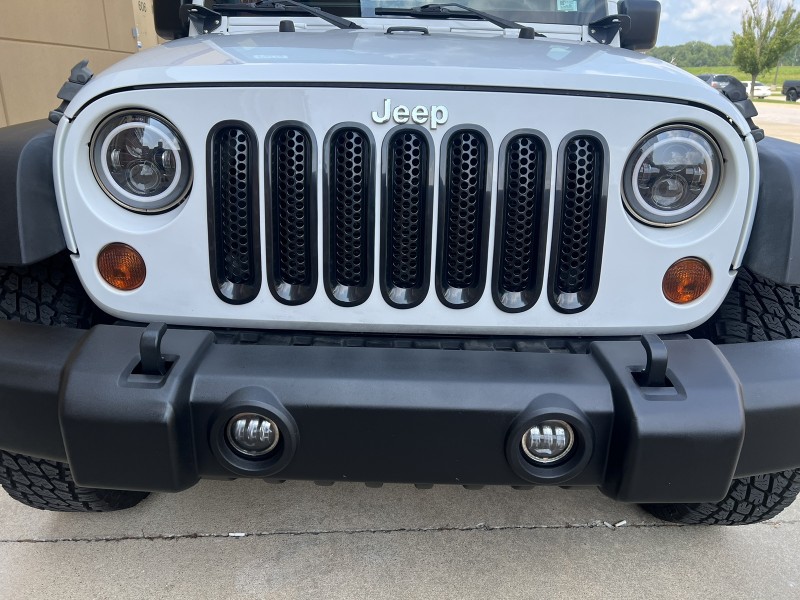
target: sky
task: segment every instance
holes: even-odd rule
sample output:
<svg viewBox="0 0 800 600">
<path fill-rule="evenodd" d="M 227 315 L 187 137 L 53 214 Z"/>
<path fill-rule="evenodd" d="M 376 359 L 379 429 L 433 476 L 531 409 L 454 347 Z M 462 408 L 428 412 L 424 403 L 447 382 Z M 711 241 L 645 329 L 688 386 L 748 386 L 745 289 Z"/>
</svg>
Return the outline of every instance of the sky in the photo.
<svg viewBox="0 0 800 600">
<path fill-rule="evenodd" d="M 707 42 L 711 44 L 730 44 L 732 31 L 739 30 L 742 13 L 746 4 L 746 0 L 661 0 L 662 8 L 661 23 L 658 41 L 658 46 L 672 46 L 695 40 Z"/>
</svg>

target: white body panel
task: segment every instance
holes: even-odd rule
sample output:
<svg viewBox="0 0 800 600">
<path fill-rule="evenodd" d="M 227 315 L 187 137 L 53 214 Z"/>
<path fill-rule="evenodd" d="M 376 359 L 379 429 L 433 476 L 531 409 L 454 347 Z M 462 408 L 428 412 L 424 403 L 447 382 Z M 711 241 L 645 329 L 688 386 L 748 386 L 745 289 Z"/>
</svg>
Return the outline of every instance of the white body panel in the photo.
<svg viewBox="0 0 800 600">
<path fill-rule="evenodd" d="M 730 286 L 749 235 L 757 187 L 754 146 L 746 123 L 727 100 L 701 81 L 659 61 L 638 54 L 587 44 L 493 38 L 479 40 L 458 36 L 398 36 L 342 31 L 319 34 L 216 36 L 176 42 L 126 61 L 97 78 L 69 106 L 70 123 L 59 128 L 56 162 L 63 216 L 80 278 L 95 303 L 110 314 L 131 320 L 212 326 L 325 330 L 573 335 L 607 335 L 683 331 L 708 319 L 721 303 Z M 425 301 L 414 309 L 398 310 L 386 304 L 375 281 L 369 300 L 357 307 L 340 307 L 331 302 L 319 282 L 314 298 L 300 307 L 280 304 L 267 289 L 262 257 L 262 288 L 256 299 L 246 305 L 228 305 L 215 294 L 210 277 L 206 184 L 206 139 L 213 126 L 224 120 L 242 120 L 255 130 L 260 147 L 259 164 L 264 165 L 264 141 L 270 127 L 281 121 L 301 121 L 313 132 L 319 148 L 328 130 L 344 121 L 358 123 L 371 132 L 378 149 L 394 125 L 372 123 L 371 111 L 381 111 L 386 97 L 395 105 L 447 105 L 449 121 L 431 132 L 438 157 L 440 142 L 451 128 L 477 124 L 489 133 L 493 154 L 491 232 L 494 226 L 499 143 L 512 131 L 527 128 L 543 133 L 553 163 L 560 143 L 572 133 L 584 130 L 598 133 L 608 145 L 608 200 L 599 291 L 591 307 L 575 315 L 556 312 L 547 300 L 547 284 L 534 308 L 516 315 L 500 311 L 494 303 L 488 283 L 478 304 L 458 311 L 441 304 L 432 281 Z M 110 201 L 92 176 L 87 147 L 95 128 L 109 113 L 133 107 L 161 113 L 179 129 L 192 153 L 196 181 L 187 202 L 162 215 L 135 215 Z M 626 160 L 637 141 L 658 126 L 683 122 L 704 128 L 719 142 L 726 165 L 720 192 L 708 209 L 690 223 L 667 229 L 644 226 L 626 212 L 621 197 L 621 176 Z M 140 289 L 124 294 L 101 282 L 95 266 L 98 251 L 110 242 L 126 242 L 141 252 L 147 264 L 147 280 Z M 673 262 L 689 255 L 703 258 L 713 269 L 714 284 L 702 298 L 682 307 L 667 302 L 661 290 L 662 275 Z M 504 91 L 431 89 L 446 84 L 503 87 Z M 259 214 L 264 216 L 264 173 L 261 169 Z M 572 91 L 605 93 L 633 98 L 581 96 Z M 322 177 L 318 177 L 318 215 L 323 215 Z M 363 88 L 337 88 L 335 82 L 361 83 Z M 556 188 L 556 168 L 549 169 L 551 195 Z M 376 228 L 375 260 L 378 265 L 380 227 Z M 299 82 L 333 83 L 330 87 L 304 86 Z M 551 196 L 548 232 L 552 235 L 553 203 Z M 375 187 L 380 190 L 380 166 L 375 171 Z M 261 248 L 266 248 L 265 227 L 261 226 Z M 494 247 L 489 243 L 488 265 L 492 264 Z M 376 224 L 382 218 L 377 201 Z M 690 97 L 695 105 L 680 103 Z"/>
<path fill-rule="evenodd" d="M 214 34 L 175 41 L 140 53 L 118 63 L 95 78 L 69 105 L 65 116 L 72 118 L 86 102 L 99 95 L 133 86 L 162 86 L 209 83 L 222 84 L 273 82 L 356 82 L 379 85 L 465 85 L 511 87 L 540 90 L 589 91 L 673 99 L 705 105 L 728 115 L 744 135 L 749 131 L 746 121 L 719 92 L 679 68 L 642 54 L 597 44 L 544 39 L 528 40 L 502 37 L 470 22 L 465 22 L 456 31 L 475 30 L 474 35 L 443 34 L 426 36 L 402 34 L 392 35 L 371 31 L 325 29 L 319 33 L 294 35 L 271 33 L 232 35 Z M 433 31 L 437 22 L 405 20 L 405 24 L 429 26 Z M 449 21 L 451 30 L 460 22 Z"/>
</svg>

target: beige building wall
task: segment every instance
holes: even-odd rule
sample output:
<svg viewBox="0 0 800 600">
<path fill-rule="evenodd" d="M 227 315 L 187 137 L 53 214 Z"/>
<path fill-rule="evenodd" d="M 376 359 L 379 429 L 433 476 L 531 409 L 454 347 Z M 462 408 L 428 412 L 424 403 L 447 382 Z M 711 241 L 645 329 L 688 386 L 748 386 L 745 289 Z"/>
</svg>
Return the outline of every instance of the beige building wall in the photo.
<svg viewBox="0 0 800 600">
<path fill-rule="evenodd" d="M 89 66 L 96 73 L 138 50 L 135 32 L 143 48 L 155 45 L 156 39 L 152 19 L 152 0 L 27 0 L 20 2 L 4 1 L 3 16 L 0 20 L 0 126 L 44 118 L 61 102 L 55 97 L 73 65 L 85 58 L 90 60 Z"/>
</svg>

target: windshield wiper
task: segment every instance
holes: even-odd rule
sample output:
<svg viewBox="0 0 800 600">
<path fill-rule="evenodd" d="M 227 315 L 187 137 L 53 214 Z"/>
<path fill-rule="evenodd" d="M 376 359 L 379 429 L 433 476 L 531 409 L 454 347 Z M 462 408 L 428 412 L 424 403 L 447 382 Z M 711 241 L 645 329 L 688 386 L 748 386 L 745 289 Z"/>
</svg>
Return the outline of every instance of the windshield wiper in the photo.
<svg viewBox="0 0 800 600">
<path fill-rule="evenodd" d="M 320 9 L 294 0 L 262 0 L 255 2 L 232 4 L 214 4 L 212 10 L 220 14 L 232 14 L 253 13 L 257 14 L 270 13 L 293 13 L 308 14 L 322 19 L 342 29 L 363 29 L 362 27 L 351 21 Z"/>
<path fill-rule="evenodd" d="M 384 16 L 408 16 L 418 18 L 446 19 L 450 18 L 475 19 L 487 21 L 503 29 L 517 29 L 528 34 L 521 37 L 545 37 L 541 34 L 538 34 L 530 27 L 457 3 L 435 3 L 412 8 L 376 8 L 374 14 Z M 461 9 L 457 11 L 448 10 L 450 7 Z"/>
</svg>

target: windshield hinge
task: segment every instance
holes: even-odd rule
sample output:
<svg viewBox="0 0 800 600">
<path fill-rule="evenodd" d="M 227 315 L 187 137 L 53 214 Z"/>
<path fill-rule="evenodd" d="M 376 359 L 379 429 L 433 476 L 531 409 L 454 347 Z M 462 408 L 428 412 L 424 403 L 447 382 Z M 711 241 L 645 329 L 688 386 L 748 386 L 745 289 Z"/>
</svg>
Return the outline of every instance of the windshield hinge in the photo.
<svg viewBox="0 0 800 600">
<path fill-rule="evenodd" d="M 195 30 L 204 33 L 211 33 L 220 27 L 222 22 L 222 18 L 220 14 L 215 11 L 201 5 L 185 4 L 180 7 L 180 17 L 184 23 L 189 22 L 194 26 Z"/>
<path fill-rule="evenodd" d="M 68 81 L 64 83 L 56 97 L 63 101 L 60 106 L 49 113 L 49 121 L 57 125 L 62 118 L 69 104 L 86 83 L 93 77 L 93 73 L 88 67 L 88 60 L 83 60 L 72 68 Z"/>
<path fill-rule="evenodd" d="M 719 90 L 721 94 L 731 101 L 740 113 L 744 116 L 747 121 L 754 139 L 757 143 L 765 138 L 765 132 L 754 123 L 753 118 L 759 114 L 754 104 L 747 94 L 747 90 L 741 82 L 732 83 Z"/>
<path fill-rule="evenodd" d="M 603 45 L 607 45 L 611 43 L 618 33 L 625 33 L 630 29 L 631 23 L 631 18 L 627 15 L 611 15 L 589 24 L 588 28 L 590 36 L 596 41 Z"/>
</svg>

